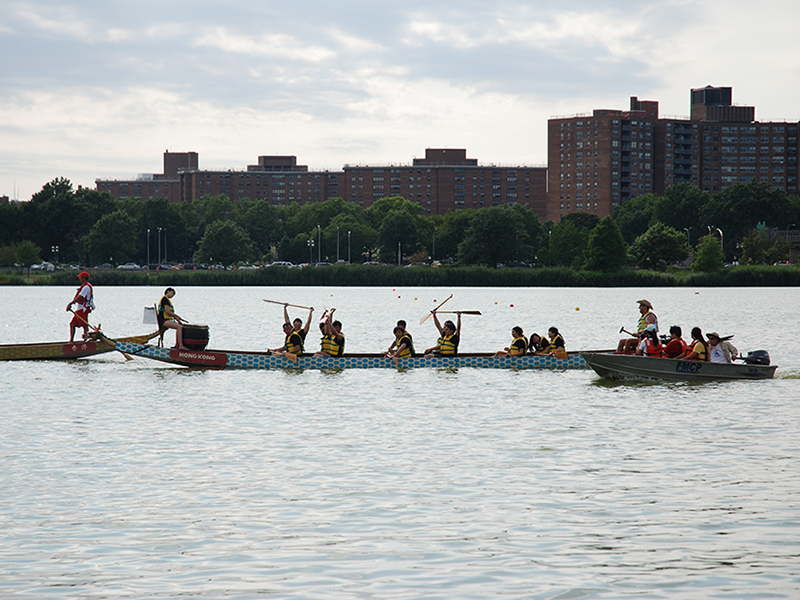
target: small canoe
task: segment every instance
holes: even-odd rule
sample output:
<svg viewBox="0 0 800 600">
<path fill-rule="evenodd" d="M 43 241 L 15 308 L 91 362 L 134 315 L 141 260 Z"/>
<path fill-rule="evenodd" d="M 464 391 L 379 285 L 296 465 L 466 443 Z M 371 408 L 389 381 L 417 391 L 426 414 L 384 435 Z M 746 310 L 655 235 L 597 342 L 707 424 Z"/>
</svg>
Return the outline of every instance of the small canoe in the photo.
<svg viewBox="0 0 800 600">
<path fill-rule="evenodd" d="M 97 339 L 93 339 L 71 342 L 52 342 L 21 344 L 0 345 L 0 361 L 23 360 L 69 360 L 114 351 L 114 340 L 101 336 Z M 159 334 L 152 334 L 119 338 L 119 342 L 145 343 Z"/>
<path fill-rule="evenodd" d="M 138 356 L 171 364 L 189 367 L 255 369 L 322 369 L 385 368 L 389 369 L 442 368 L 544 369 L 587 369 L 588 365 L 578 352 L 569 353 L 566 359 L 549 356 L 495 357 L 491 354 L 460 354 L 454 357 L 444 357 L 426 358 L 419 356 L 394 360 L 385 357 L 381 354 L 351 354 L 336 358 L 298 355 L 296 362 L 284 357 L 270 355 L 263 352 L 208 350 L 180 350 L 116 340 L 116 349 L 129 356 Z"/>
<path fill-rule="evenodd" d="M 724 364 L 708 362 L 688 361 L 664 358 L 656 358 L 632 355 L 583 352 L 582 355 L 587 364 L 601 377 L 614 380 L 637 379 L 701 382 L 706 381 L 749 380 L 772 379 L 778 365 L 771 365 L 740 363 Z"/>
</svg>

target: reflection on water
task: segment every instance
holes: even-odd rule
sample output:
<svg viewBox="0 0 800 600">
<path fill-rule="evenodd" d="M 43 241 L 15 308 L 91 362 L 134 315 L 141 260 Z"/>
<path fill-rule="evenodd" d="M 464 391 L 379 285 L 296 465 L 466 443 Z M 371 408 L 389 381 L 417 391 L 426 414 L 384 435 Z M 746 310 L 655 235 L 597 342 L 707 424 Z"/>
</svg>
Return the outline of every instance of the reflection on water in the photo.
<svg viewBox="0 0 800 600">
<path fill-rule="evenodd" d="M 266 372 L 190 370 L 110 355 L 70 363 L 0 363 L 0 453 L 0 597 L 257 598 L 267 596 L 301 598 L 602 598 L 798 598 L 797 538 L 800 478 L 796 424 L 799 416 L 795 375 L 770 381 L 699 384 L 606 383 L 587 371 L 556 372 L 456 370 Z M 465 343 L 477 350 L 506 346 L 511 324 L 521 323 L 527 331 L 557 324 L 573 348 L 610 346 L 621 324 L 633 326 L 637 299 L 645 296 L 655 304 L 661 321 L 735 334 L 740 350 L 767 347 L 781 374 L 800 372 L 792 336 L 777 324 L 792 322 L 790 290 L 598 290 L 485 290 L 455 290 L 460 307 L 485 311 L 481 321 L 465 321 Z M 420 318 L 441 290 L 269 289 L 269 297 L 291 297 L 298 304 L 336 300 L 353 352 L 388 346 L 394 320 Z M 178 313 L 211 324 L 212 346 L 251 349 L 277 345 L 281 309 L 264 308 L 264 289 L 183 289 L 175 296 Z M 68 289 L 0 290 L 43 318 L 33 324 L 5 318 L 3 341 L 56 339 L 67 330 L 61 298 Z M 105 331 L 123 334 L 142 332 L 141 310 L 161 289 L 98 289 Z M 412 330 L 421 343 L 435 333 L 424 326 Z M 729 307 L 755 305 L 761 310 L 739 315 Z"/>
</svg>

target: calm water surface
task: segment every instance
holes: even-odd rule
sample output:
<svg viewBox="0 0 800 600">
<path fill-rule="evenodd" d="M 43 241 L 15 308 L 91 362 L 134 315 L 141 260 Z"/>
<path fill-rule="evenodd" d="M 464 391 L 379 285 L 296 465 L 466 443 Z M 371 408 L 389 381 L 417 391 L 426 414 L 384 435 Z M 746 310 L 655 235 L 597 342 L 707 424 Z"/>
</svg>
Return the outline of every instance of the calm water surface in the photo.
<svg viewBox="0 0 800 600">
<path fill-rule="evenodd" d="M 461 370 L 302 372 L 192 371 L 112 354 L 66 363 L 0 362 L 0 598 L 555 598 L 800 598 L 800 364 L 796 310 L 798 289 L 647 289 L 179 288 L 174 301 L 178 315 L 210 327 L 213 348 L 258 350 L 281 345 L 281 307 L 261 302 L 265 298 L 338 309 L 351 352 L 386 349 L 395 320 L 405 317 L 419 347 L 435 344 L 436 330 L 418 319 L 453 291 L 450 309 L 482 310 L 482 317 L 464 317 L 463 351 L 497 350 L 509 344 L 511 326 L 520 325 L 529 333 L 558 325 L 572 350 L 614 347 L 620 326 L 635 327 L 638 298 L 652 300 L 663 330 L 673 323 L 731 335 L 740 350 L 768 349 L 778 370 L 775 381 L 708 384 L 605 383 L 589 371 L 562 372 Z M 3 309 L 0 343 L 65 340 L 70 288 L 0 288 Z M 97 288 L 95 319 L 110 336 L 143 333 L 142 308 L 159 300 L 160 288 Z"/>
</svg>

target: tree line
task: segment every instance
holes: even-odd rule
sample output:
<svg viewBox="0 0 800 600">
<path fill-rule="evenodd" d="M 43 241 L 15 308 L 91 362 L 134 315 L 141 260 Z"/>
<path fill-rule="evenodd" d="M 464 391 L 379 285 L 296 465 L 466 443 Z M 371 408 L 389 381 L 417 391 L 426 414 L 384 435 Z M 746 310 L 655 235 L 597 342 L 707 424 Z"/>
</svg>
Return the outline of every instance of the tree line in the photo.
<svg viewBox="0 0 800 600">
<path fill-rule="evenodd" d="M 382 197 L 366 209 L 338 198 L 301 205 L 275 206 L 261 199 L 231 201 L 226 195 L 208 196 L 194 202 L 170 204 L 165 200 L 117 200 L 107 193 L 73 186 L 69 180 L 60 177 L 46 184 L 29 202 L 0 205 L 0 265 L 47 261 L 85 265 L 136 263 L 187 262 L 227 265 L 280 260 L 295 263 L 344 260 L 356 263 L 371 260 L 390 263 L 438 261 L 495 267 L 532 264 L 611 272 L 630 265 L 659 271 L 686 260 L 693 251 L 695 269 L 706 271 L 721 267 L 724 261 L 759 264 L 788 259 L 789 247 L 783 232 L 800 223 L 800 199 L 756 181 L 737 185 L 713 196 L 690 184 L 673 185 L 662 197 L 647 193 L 622 204 L 605 220 L 587 213 L 571 213 L 556 223 L 541 220 L 523 206 L 502 206 L 450 212 L 444 215 L 424 216 L 422 206 L 401 197 Z"/>
</svg>

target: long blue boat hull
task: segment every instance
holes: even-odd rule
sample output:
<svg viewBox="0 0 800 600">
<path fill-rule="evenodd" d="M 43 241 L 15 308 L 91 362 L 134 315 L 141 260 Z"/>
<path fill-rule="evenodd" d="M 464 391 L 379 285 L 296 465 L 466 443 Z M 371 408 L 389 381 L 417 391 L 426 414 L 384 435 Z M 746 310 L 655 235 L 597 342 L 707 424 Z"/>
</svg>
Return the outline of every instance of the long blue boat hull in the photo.
<svg viewBox="0 0 800 600">
<path fill-rule="evenodd" d="M 299 356 L 295 362 L 287 358 L 260 352 L 205 350 L 183 350 L 117 341 L 115 349 L 129 356 L 137 356 L 172 364 L 191 367 L 256 369 L 341 369 L 364 368 L 410 369 L 421 368 L 479 368 L 502 369 L 589 369 L 588 365 L 579 353 L 571 353 L 566 360 L 550 356 L 496 357 L 489 354 L 467 354 L 454 357 L 443 357 L 427 358 L 421 357 L 399 358 L 397 362 L 382 355 L 349 355 L 337 358 L 325 357 Z"/>
</svg>

